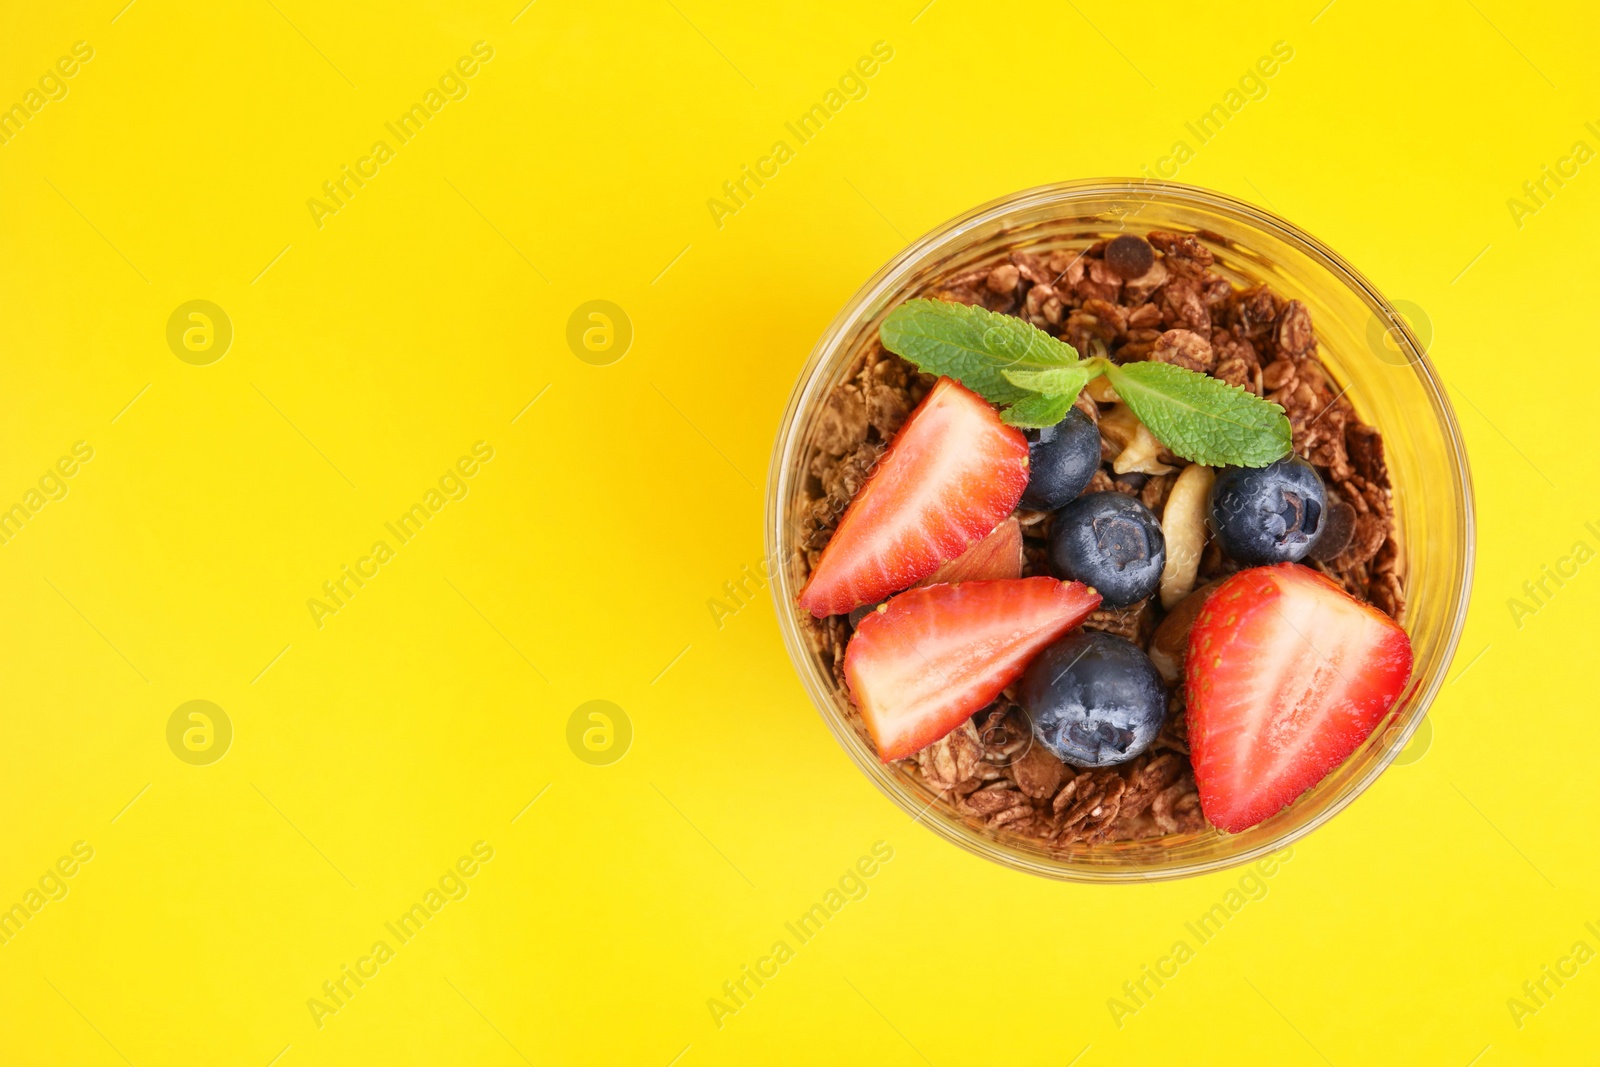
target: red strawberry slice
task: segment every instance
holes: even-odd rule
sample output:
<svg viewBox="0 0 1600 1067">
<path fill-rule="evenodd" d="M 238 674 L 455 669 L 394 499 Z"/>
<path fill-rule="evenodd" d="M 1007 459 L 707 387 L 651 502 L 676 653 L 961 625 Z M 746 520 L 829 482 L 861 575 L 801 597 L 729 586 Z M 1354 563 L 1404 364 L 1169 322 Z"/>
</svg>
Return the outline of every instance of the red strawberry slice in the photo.
<svg viewBox="0 0 1600 1067">
<path fill-rule="evenodd" d="M 1002 423 L 994 407 L 953 380 L 942 377 L 909 418 L 847 509 L 799 597 L 800 606 L 819 617 L 845 613 L 917 583 L 985 537 L 1016 507 L 1028 480 L 1028 443 L 1021 432 Z"/>
<path fill-rule="evenodd" d="M 916 584 L 923 586 L 937 584 L 999 579 L 1014 579 L 1021 576 L 1023 557 L 1023 544 L 1020 523 L 1014 516 L 1002 522 L 995 530 L 954 559 L 942 565 L 931 575 Z"/>
<path fill-rule="evenodd" d="M 1229 832 L 1241 832 L 1281 810 L 1343 762 L 1383 720 L 1407 683 L 1413 665 L 1409 636 L 1390 617 L 1348 595 L 1329 579 L 1303 566 L 1286 563 L 1242 571 L 1223 582 L 1207 600 L 1191 632 L 1186 661 L 1186 695 L 1189 744 L 1203 812 L 1213 825 Z"/>
<path fill-rule="evenodd" d="M 849 688 L 883 762 L 905 757 L 938 740 L 994 700 L 1005 687 L 1018 678 L 1033 657 L 1082 620 L 1100 604 L 1100 596 L 1080 583 L 1043 577 L 933 585 L 907 591 L 865 617 L 847 647 L 844 669 Z"/>
</svg>

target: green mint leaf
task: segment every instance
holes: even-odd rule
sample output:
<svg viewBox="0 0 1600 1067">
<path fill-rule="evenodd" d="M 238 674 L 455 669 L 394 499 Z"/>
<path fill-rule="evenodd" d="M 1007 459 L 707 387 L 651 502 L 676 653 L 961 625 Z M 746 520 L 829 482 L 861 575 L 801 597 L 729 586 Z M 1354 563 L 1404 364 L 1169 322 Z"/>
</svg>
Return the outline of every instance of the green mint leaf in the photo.
<svg viewBox="0 0 1600 1067">
<path fill-rule="evenodd" d="M 1016 317 L 990 312 L 981 307 L 918 298 L 895 308 L 879 327 L 883 345 L 928 373 L 951 377 L 996 405 L 1014 404 L 1033 391 L 1010 382 L 1004 371 L 1037 371 L 1077 364 L 1075 349 Z"/>
<path fill-rule="evenodd" d="M 1002 411 L 1002 422 L 1021 429 L 1040 429 L 1053 426 L 1064 418 L 1076 399 L 1077 393 L 1065 394 L 1054 394 L 1046 393 L 1027 396 Z"/>
<path fill-rule="evenodd" d="M 1161 362 L 1138 362 L 1121 365 L 1106 365 L 1105 372 L 1116 392 L 1161 443 L 1178 456 L 1210 466 L 1227 465 L 1257 467 L 1266 465 L 1288 454 L 1292 447 L 1290 424 L 1283 409 L 1241 388 L 1212 377 Z"/>
<path fill-rule="evenodd" d="M 1067 397 L 1069 403 L 1077 397 L 1086 384 L 1090 376 L 1090 369 L 1084 364 L 1079 363 L 1068 366 L 1056 367 L 1043 370 L 1029 370 L 1007 369 L 1002 374 L 1011 384 L 1031 392 Z"/>
<path fill-rule="evenodd" d="M 1091 376 L 1090 367 L 1082 362 L 1071 365 L 1040 370 L 1006 369 L 1002 374 L 1011 384 L 1034 393 L 1014 403 L 1002 413 L 1003 422 L 1016 427 L 1030 429 L 1052 426 L 1063 419 Z"/>
</svg>

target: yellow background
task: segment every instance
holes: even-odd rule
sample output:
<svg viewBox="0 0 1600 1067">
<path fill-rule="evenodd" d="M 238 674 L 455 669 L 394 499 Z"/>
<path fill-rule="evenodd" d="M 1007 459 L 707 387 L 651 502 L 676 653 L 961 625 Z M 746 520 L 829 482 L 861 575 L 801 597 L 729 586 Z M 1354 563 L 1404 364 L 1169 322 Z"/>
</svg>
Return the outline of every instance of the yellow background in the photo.
<svg viewBox="0 0 1600 1067">
<path fill-rule="evenodd" d="M 873 0 L 789 8 L 711 0 L 349 5 L 102 0 L 8 5 L 0 19 L 0 104 L 20 99 L 79 40 L 95 54 L 0 152 L 0 505 L 10 506 L 80 439 L 95 454 L 0 552 L 5 704 L 0 760 L 0 906 L 19 900 L 79 840 L 95 854 L 0 952 L 0 1059 L 9 1064 L 683 1063 L 1522 1063 L 1592 1060 L 1600 964 L 1588 963 L 1518 1028 L 1506 1002 L 1600 924 L 1592 646 L 1600 567 L 1587 565 L 1534 614 L 1515 621 L 1507 602 L 1597 527 L 1593 308 L 1600 166 L 1590 162 L 1519 226 L 1506 203 L 1600 121 L 1589 6 L 1477 0 L 1213 5 Z M 1120 1028 L 1106 1005 L 1239 881 L 1240 871 L 1150 887 L 1084 888 L 1013 875 L 946 846 L 875 792 L 835 746 L 789 669 L 765 590 L 718 628 L 706 603 L 761 559 L 764 474 L 782 406 L 812 343 L 843 300 L 910 238 L 986 199 L 1049 180 L 1142 173 L 1279 40 L 1294 56 L 1176 177 L 1272 207 L 1341 251 L 1389 295 L 1422 307 L 1471 452 L 1480 526 L 1473 607 L 1430 742 L 1295 852 L 1254 900 Z M 305 606 L 479 440 L 494 460 L 321 629 Z M 868 887 L 719 1029 L 706 1005 L 879 840 L 895 850 Z M 494 58 L 321 229 L 305 206 L 480 39 Z M 319 1029 L 307 1004 L 479 840 L 495 852 L 439 914 Z M 705 204 L 881 40 L 894 57 L 720 229 Z M 632 349 L 608 367 L 580 362 L 564 340 L 571 311 L 594 298 L 615 301 L 634 324 Z M 235 339 L 220 362 L 190 366 L 166 345 L 167 318 L 193 298 L 225 308 Z M 224 708 L 236 736 L 219 763 L 186 765 L 165 741 L 173 709 L 198 698 Z M 632 750 L 608 767 L 582 763 L 566 741 L 572 710 L 600 698 L 625 710 Z"/>
</svg>

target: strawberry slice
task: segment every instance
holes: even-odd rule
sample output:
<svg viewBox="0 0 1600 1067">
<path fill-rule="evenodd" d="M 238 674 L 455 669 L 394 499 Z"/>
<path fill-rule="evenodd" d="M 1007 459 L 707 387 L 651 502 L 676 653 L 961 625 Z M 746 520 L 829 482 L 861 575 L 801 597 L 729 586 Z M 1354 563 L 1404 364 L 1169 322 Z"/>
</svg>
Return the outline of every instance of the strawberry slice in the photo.
<svg viewBox="0 0 1600 1067">
<path fill-rule="evenodd" d="M 1101 603 L 1099 595 L 1078 582 L 1061 582 L 1048 576 L 935 585 L 906 591 L 864 618 L 847 646 L 844 669 L 849 688 L 883 762 L 905 757 L 938 740 L 994 700 L 1005 687 L 1019 677 L 1033 657 L 1082 620 Z"/>
<path fill-rule="evenodd" d="M 937 584 L 999 579 L 1014 579 L 1021 576 L 1023 557 L 1023 542 L 1020 523 L 1014 516 L 1005 520 L 988 535 L 973 545 L 958 557 L 942 565 L 931 575 L 916 584 L 922 586 Z"/>
<path fill-rule="evenodd" d="M 1221 583 L 1205 603 L 1191 633 L 1186 660 L 1186 695 L 1189 744 L 1203 812 L 1212 824 L 1228 832 L 1241 832 L 1280 811 L 1345 760 L 1382 721 L 1406 685 L 1413 665 L 1409 636 L 1390 617 L 1348 595 L 1329 579 L 1303 566 L 1285 563 L 1242 571 Z"/>
<path fill-rule="evenodd" d="M 994 407 L 950 378 L 941 378 L 899 431 L 866 483 L 849 505 L 799 597 L 800 606 L 819 617 L 845 613 L 917 583 L 985 537 L 1015 508 L 1028 481 L 1028 443 L 1021 432 L 1002 423 Z"/>
</svg>

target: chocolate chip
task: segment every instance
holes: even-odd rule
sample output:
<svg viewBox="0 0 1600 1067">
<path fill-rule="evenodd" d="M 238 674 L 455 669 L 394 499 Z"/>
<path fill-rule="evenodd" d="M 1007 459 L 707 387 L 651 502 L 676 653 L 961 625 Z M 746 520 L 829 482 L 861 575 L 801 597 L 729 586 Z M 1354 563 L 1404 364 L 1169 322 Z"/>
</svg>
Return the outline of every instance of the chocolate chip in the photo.
<svg viewBox="0 0 1600 1067">
<path fill-rule="evenodd" d="M 1105 263 L 1115 273 L 1125 279 L 1134 279 L 1142 276 L 1150 270 L 1154 262 L 1154 251 L 1149 243 L 1142 238 L 1131 234 L 1123 234 L 1109 241 L 1106 246 L 1104 256 Z"/>
<path fill-rule="evenodd" d="M 880 605 L 878 604 L 870 604 L 868 605 L 860 605 L 848 613 L 848 620 L 852 631 L 859 628 L 862 620 L 868 615 L 875 611 Z"/>
<path fill-rule="evenodd" d="M 1119 488 L 1131 495 L 1137 495 L 1144 487 L 1148 480 L 1148 475 L 1140 472 L 1130 472 L 1114 476 L 1114 480 Z"/>
<path fill-rule="evenodd" d="M 1323 519 L 1323 529 L 1309 547 L 1308 554 L 1315 559 L 1325 561 L 1331 560 L 1340 554 L 1351 542 L 1355 528 L 1356 512 L 1351 505 L 1341 501 L 1330 500 Z"/>
</svg>

